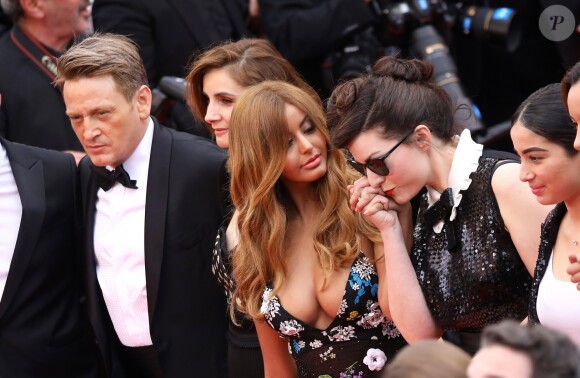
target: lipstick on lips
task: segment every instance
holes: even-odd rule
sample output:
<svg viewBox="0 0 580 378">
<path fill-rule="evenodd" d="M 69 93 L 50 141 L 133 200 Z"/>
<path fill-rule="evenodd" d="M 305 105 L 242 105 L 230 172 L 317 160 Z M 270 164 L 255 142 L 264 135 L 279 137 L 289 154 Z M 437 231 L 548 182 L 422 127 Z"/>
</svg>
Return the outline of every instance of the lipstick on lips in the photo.
<svg viewBox="0 0 580 378">
<path fill-rule="evenodd" d="M 320 156 L 322 156 L 318 153 L 319 154 L 316 154 L 305 162 L 302 167 L 304 168 L 311 169 L 317 167 L 320 163 Z"/>
</svg>

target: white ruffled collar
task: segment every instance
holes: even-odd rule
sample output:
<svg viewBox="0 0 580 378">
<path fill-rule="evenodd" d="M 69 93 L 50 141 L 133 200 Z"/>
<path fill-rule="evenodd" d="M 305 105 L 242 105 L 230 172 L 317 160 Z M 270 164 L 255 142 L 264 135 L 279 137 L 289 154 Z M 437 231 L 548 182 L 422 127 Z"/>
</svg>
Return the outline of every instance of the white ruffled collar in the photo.
<svg viewBox="0 0 580 378">
<path fill-rule="evenodd" d="M 449 220 L 452 221 L 456 218 L 457 206 L 460 204 L 462 197 L 461 191 L 468 189 L 472 181 L 470 177 L 471 173 L 476 171 L 479 163 L 479 159 L 482 155 L 483 151 L 483 145 L 477 143 L 472 140 L 470 131 L 466 128 L 460 135 L 455 137 L 459 139 L 454 155 L 448 179 L 448 187 L 452 189 L 453 197 L 453 208 Z M 428 203 L 429 207 L 439 200 L 441 193 L 432 188 L 427 186 Z M 437 233 L 441 232 L 444 222 L 440 221 L 433 226 L 433 230 Z"/>
</svg>

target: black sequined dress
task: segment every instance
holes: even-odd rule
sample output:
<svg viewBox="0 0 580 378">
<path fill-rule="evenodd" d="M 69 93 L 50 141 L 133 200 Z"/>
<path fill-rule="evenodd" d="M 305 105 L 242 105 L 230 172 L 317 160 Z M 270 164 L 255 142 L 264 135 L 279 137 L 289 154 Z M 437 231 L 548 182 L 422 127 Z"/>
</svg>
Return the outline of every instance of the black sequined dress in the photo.
<svg viewBox="0 0 580 378">
<path fill-rule="evenodd" d="M 262 309 L 266 322 L 279 333 L 281 337 L 288 339 L 290 351 L 296 363 L 300 377 L 364 378 L 371 377 L 380 377 L 380 371 L 371 371 L 363 361 L 369 349 L 379 349 L 387 356 L 387 364 L 406 343 L 393 323 L 384 316 L 380 308 L 377 297 L 378 289 L 378 278 L 374 265 L 362 254 L 352 263 L 343 298 L 337 314 L 331 324 L 324 330 L 315 328 L 296 318 L 286 311 L 276 296 L 270 298 L 271 288 L 266 287 Z"/>
<path fill-rule="evenodd" d="M 491 185 L 492 175 L 500 159 L 484 155 L 478 161 L 477 169 L 469 176 L 472 180 L 467 189 L 461 191 L 462 197 L 456 209 L 456 217 L 452 222 L 444 209 L 443 227 L 440 233 L 435 232 L 429 220 L 433 217 L 433 210 L 429 207 L 426 193 L 421 200 L 416 226 L 414 230 L 414 242 L 411 259 L 428 306 L 436 322 L 445 330 L 479 332 L 485 326 L 499 321 L 505 318 L 521 319 L 526 318 L 531 278 L 519 256 L 502 219 Z M 450 189 L 446 189 L 438 202 L 449 201 Z M 439 203 L 435 203 L 432 208 L 441 207 Z"/>
</svg>

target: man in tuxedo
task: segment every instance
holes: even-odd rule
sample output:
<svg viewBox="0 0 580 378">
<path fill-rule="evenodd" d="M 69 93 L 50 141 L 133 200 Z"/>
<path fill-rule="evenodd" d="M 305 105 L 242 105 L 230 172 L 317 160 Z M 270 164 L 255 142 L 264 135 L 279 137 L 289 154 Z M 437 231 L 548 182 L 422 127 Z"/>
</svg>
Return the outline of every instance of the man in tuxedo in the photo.
<svg viewBox="0 0 580 378">
<path fill-rule="evenodd" d="M 10 142 L 0 136 L 0 377 L 37 378 L 75 377 L 82 378 L 98 377 L 98 350 L 91 332 L 85 312 L 81 305 L 81 249 L 78 242 L 77 189 L 77 173 L 75 161 L 71 155 Z"/>
<path fill-rule="evenodd" d="M 82 147 L 70 127 L 61 93 L 53 84 L 56 72 L 56 59 L 72 42 L 75 37 L 91 30 L 91 14 L 89 8 L 90 0 L 45 1 L 27 0 L 0 0 L 4 12 L 12 19 L 14 26 L 0 37 L 0 92 L 4 94 L 5 102 L 0 111 L 0 135 L 11 141 L 61 151 L 71 151 L 79 161 L 82 156 Z"/>
<path fill-rule="evenodd" d="M 212 246 L 223 215 L 221 196 L 225 173 L 225 154 L 209 140 L 164 127 L 150 117 L 151 95 L 144 66 L 136 45 L 127 37 L 109 34 L 96 34 L 72 46 L 58 61 L 57 85 L 61 88 L 72 127 L 88 155 L 80 162 L 81 189 L 86 232 L 87 276 L 89 315 L 110 377 L 220 377 L 224 375 L 227 324 L 225 299 L 210 271 Z"/>
<path fill-rule="evenodd" d="M 92 10 L 95 30 L 125 35 L 134 40 L 140 46 L 140 53 L 146 68 L 150 85 L 155 88 L 163 76 L 172 76 L 183 77 L 187 75 L 189 62 L 199 51 L 226 40 L 235 40 L 245 37 L 252 36 L 245 23 L 248 16 L 248 0 L 240 0 L 95 0 Z M 176 101 L 166 120 L 166 126 L 194 134 L 211 137 L 203 122 L 196 122 L 189 109 L 183 101 Z"/>
</svg>

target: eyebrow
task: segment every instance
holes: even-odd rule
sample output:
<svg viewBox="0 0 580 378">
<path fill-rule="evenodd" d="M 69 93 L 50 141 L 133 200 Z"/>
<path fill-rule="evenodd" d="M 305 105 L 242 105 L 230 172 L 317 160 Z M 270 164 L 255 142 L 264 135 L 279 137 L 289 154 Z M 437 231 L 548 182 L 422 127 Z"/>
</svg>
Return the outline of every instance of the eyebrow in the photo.
<svg viewBox="0 0 580 378">
<path fill-rule="evenodd" d="M 531 152 L 549 152 L 547 151 L 549 150 L 538 147 L 531 147 L 522 151 L 522 154 L 527 154 Z"/>
<path fill-rule="evenodd" d="M 226 92 L 219 92 L 214 95 L 219 96 L 226 96 L 237 97 L 237 95 L 232 93 Z"/>
<path fill-rule="evenodd" d="M 300 129 L 308 119 L 308 117 L 306 114 L 303 119 L 301 121 L 299 125 Z"/>
<path fill-rule="evenodd" d="M 216 96 L 226 96 L 237 97 L 238 95 L 227 92 L 219 92 L 213 95 Z M 207 97 L 209 97 L 209 95 L 204 91 L 202 91 L 202 94 Z"/>
</svg>

